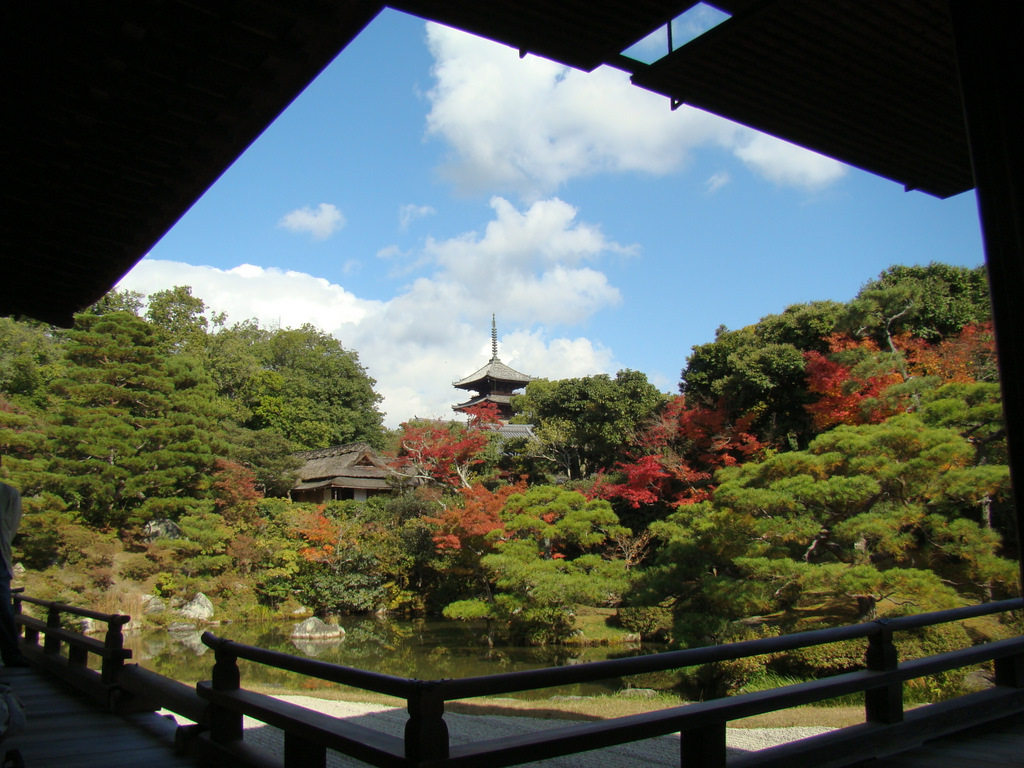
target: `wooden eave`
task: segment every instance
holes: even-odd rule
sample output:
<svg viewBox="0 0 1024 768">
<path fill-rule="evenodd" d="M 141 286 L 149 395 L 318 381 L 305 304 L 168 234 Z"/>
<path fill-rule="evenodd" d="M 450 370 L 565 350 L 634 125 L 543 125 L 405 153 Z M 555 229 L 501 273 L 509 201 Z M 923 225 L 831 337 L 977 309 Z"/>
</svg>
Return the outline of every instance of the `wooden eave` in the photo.
<svg viewBox="0 0 1024 768">
<path fill-rule="evenodd" d="M 946 0 L 894 0 L 870 4 L 861 0 L 774 0 L 757 3 L 655 63 L 637 70 L 632 82 L 671 98 L 676 106 L 684 103 L 721 115 L 916 189 L 945 199 L 974 187 L 961 100 L 950 16 Z"/>
</svg>

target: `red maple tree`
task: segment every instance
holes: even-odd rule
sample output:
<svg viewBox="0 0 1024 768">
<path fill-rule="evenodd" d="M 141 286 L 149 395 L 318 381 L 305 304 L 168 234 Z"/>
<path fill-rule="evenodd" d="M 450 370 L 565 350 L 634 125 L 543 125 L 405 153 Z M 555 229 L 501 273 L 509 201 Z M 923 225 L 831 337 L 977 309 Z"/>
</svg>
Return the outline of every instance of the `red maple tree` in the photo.
<svg viewBox="0 0 1024 768">
<path fill-rule="evenodd" d="M 635 444 L 636 458 L 619 463 L 616 468 L 625 475 L 625 482 L 611 483 L 600 477 L 591 494 L 605 499 L 620 498 L 634 508 L 654 503 L 689 504 L 709 499 L 714 490 L 714 473 L 719 469 L 749 460 L 762 452 L 763 445 L 750 430 L 752 416 L 733 418 L 723 402 L 713 407 L 690 406 L 682 395 L 670 400 L 655 422 L 646 429 Z"/>
<path fill-rule="evenodd" d="M 423 421 L 409 422 L 402 425 L 403 433 L 397 462 L 406 473 L 411 472 L 415 477 L 448 485 L 455 488 L 471 488 L 470 475 L 472 468 L 484 462 L 483 453 L 493 434 L 493 425 L 500 423 L 497 406 L 491 402 L 465 409 L 470 418 L 467 425 L 452 421 Z"/>
<path fill-rule="evenodd" d="M 881 396 L 890 387 L 906 380 L 908 376 L 905 365 L 904 350 L 913 349 L 924 343 L 905 334 L 893 338 L 892 343 L 897 355 L 894 359 L 889 352 L 885 358 L 872 339 L 857 339 L 847 334 L 835 333 L 827 337 L 829 354 L 812 351 L 804 352 L 808 391 L 819 397 L 806 406 L 816 431 L 823 432 L 841 424 L 854 425 L 880 422 L 900 411 L 900 405 Z M 862 363 L 866 360 L 877 361 L 869 373 L 859 372 L 863 367 L 839 362 L 839 357 L 856 360 Z"/>
</svg>

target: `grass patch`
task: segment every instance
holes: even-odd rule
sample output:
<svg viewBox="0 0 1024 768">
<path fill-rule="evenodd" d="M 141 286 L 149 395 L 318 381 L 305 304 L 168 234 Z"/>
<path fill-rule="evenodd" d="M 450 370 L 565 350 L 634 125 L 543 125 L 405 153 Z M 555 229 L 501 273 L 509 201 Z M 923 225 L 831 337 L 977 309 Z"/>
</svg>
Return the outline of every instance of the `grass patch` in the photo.
<svg viewBox="0 0 1024 768">
<path fill-rule="evenodd" d="M 640 642 L 638 636 L 634 633 L 617 626 L 613 626 L 611 622 L 616 614 L 615 609 L 586 606 L 578 606 L 575 615 L 575 627 L 578 632 L 577 636 L 566 641 L 566 645 L 588 644 L 595 645 L 602 645 L 632 643 Z"/>
</svg>

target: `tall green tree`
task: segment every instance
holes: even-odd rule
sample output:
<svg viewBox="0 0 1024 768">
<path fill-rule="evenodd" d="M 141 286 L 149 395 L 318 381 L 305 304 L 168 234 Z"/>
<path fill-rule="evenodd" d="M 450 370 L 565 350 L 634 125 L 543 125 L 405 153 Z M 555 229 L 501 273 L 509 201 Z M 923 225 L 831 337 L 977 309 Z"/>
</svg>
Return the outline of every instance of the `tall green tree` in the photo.
<svg viewBox="0 0 1024 768">
<path fill-rule="evenodd" d="M 244 425 L 252 429 L 270 428 L 292 441 L 296 448 L 305 450 L 363 440 L 378 448 L 383 442 L 382 413 L 377 409 L 381 398 L 373 389 L 375 382 L 361 365 L 356 352 L 345 349 L 337 339 L 307 324 L 303 328 L 278 330 L 256 340 L 253 351 L 259 366 L 242 386 L 242 395 L 251 414 Z"/>
<path fill-rule="evenodd" d="M 163 348 L 172 352 L 190 352 L 197 355 L 205 346 L 210 324 L 205 314 L 206 306 L 202 299 L 193 296 L 191 286 L 176 286 L 172 288 L 149 295 L 145 318 L 156 327 L 158 340 Z"/>
<path fill-rule="evenodd" d="M 1001 537 L 981 519 L 980 495 L 1007 499 L 1009 491 L 1007 467 L 978 467 L 974 447 L 955 430 L 928 426 L 914 414 L 901 414 L 883 423 L 838 427 L 817 437 L 806 450 L 776 454 L 764 461 L 725 469 L 719 473 L 720 484 L 711 502 L 683 508 L 655 529 L 666 543 L 659 566 L 648 575 L 649 599 L 656 596 L 675 605 L 678 634 L 694 642 L 741 618 L 779 612 L 790 621 L 813 614 L 835 623 L 873 618 L 883 603 L 887 612 L 918 612 L 952 605 L 1014 589 L 1015 567 L 1003 552 Z"/>
<path fill-rule="evenodd" d="M 82 314 L 76 318 L 76 326 L 65 335 L 68 360 L 66 376 L 53 384 L 53 391 L 63 400 L 48 435 L 48 453 L 52 456 L 51 473 L 66 479 L 56 491 L 82 520 L 93 525 L 117 528 L 142 523 L 154 517 L 177 516 L 208 490 L 213 466 L 224 446 L 216 436 L 216 413 L 210 413 L 210 393 L 202 391 L 202 379 L 194 370 L 173 372 L 160 354 L 153 326 L 131 313 L 117 312 L 102 315 Z"/>
<path fill-rule="evenodd" d="M 860 336 L 871 336 L 882 347 L 894 351 L 893 338 L 906 331 L 931 343 L 958 333 L 965 325 L 985 323 L 992 318 L 986 273 L 983 266 L 968 268 L 933 262 L 926 266 L 893 266 L 865 285 L 848 305 L 836 328 Z"/>
<path fill-rule="evenodd" d="M 22 321 L 0 316 L 0 391 L 10 400 L 29 405 L 44 407 L 49 383 L 61 373 L 64 355 L 59 339 L 46 325 L 33 321 Z"/>
<path fill-rule="evenodd" d="M 802 448 L 813 434 L 813 427 L 804 407 L 812 399 L 806 388 L 804 353 L 808 351 L 824 352 L 829 348 L 824 338 L 833 331 L 843 306 L 832 301 L 790 306 L 782 314 L 765 316 L 757 324 L 733 331 L 720 326 L 712 343 L 695 346 L 682 372 L 680 389 L 692 407 L 725 408 L 733 418 L 751 417 L 753 430 L 762 441 L 786 448 Z"/>
<path fill-rule="evenodd" d="M 638 436 L 652 416 L 665 401 L 665 397 L 640 371 L 624 370 L 618 372 L 614 379 L 605 374 L 588 377 L 550 381 L 542 379 L 530 381 L 523 395 L 514 397 L 512 403 L 516 413 L 516 421 L 533 424 L 544 454 L 571 479 L 581 479 L 611 468 L 620 456 L 621 448 Z"/>
</svg>

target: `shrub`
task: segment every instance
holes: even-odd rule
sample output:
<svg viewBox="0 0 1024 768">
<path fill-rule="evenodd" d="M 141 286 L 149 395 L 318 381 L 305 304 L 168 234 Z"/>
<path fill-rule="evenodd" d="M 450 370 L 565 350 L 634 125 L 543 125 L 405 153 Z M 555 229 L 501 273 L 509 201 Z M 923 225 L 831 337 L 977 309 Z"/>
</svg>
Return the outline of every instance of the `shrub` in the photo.
<svg viewBox="0 0 1024 768">
<path fill-rule="evenodd" d="M 118 571 L 121 578 L 133 581 L 141 582 L 161 571 L 161 566 L 145 553 L 139 552 L 133 552 L 124 554 L 120 561 Z"/>
<path fill-rule="evenodd" d="M 773 656 L 760 655 L 707 664 L 685 670 L 682 675 L 681 686 L 683 694 L 693 700 L 702 700 L 730 695 L 736 693 L 764 672 L 765 666 L 773 661 Z M 776 628 L 767 626 L 749 627 L 739 624 L 731 624 L 727 642 L 732 643 L 775 636 L 779 633 Z"/>
<path fill-rule="evenodd" d="M 772 665 L 773 669 L 782 674 L 800 678 L 818 678 L 863 669 L 865 660 L 866 642 L 862 640 L 849 640 L 794 650 L 777 658 Z"/>
<path fill-rule="evenodd" d="M 619 608 L 617 612 L 617 622 L 625 629 L 639 634 L 645 640 L 657 640 L 664 641 L 672 630 L 673 618 L 671 609 L 660 606 L 625 606 Z"/>
</svg>

